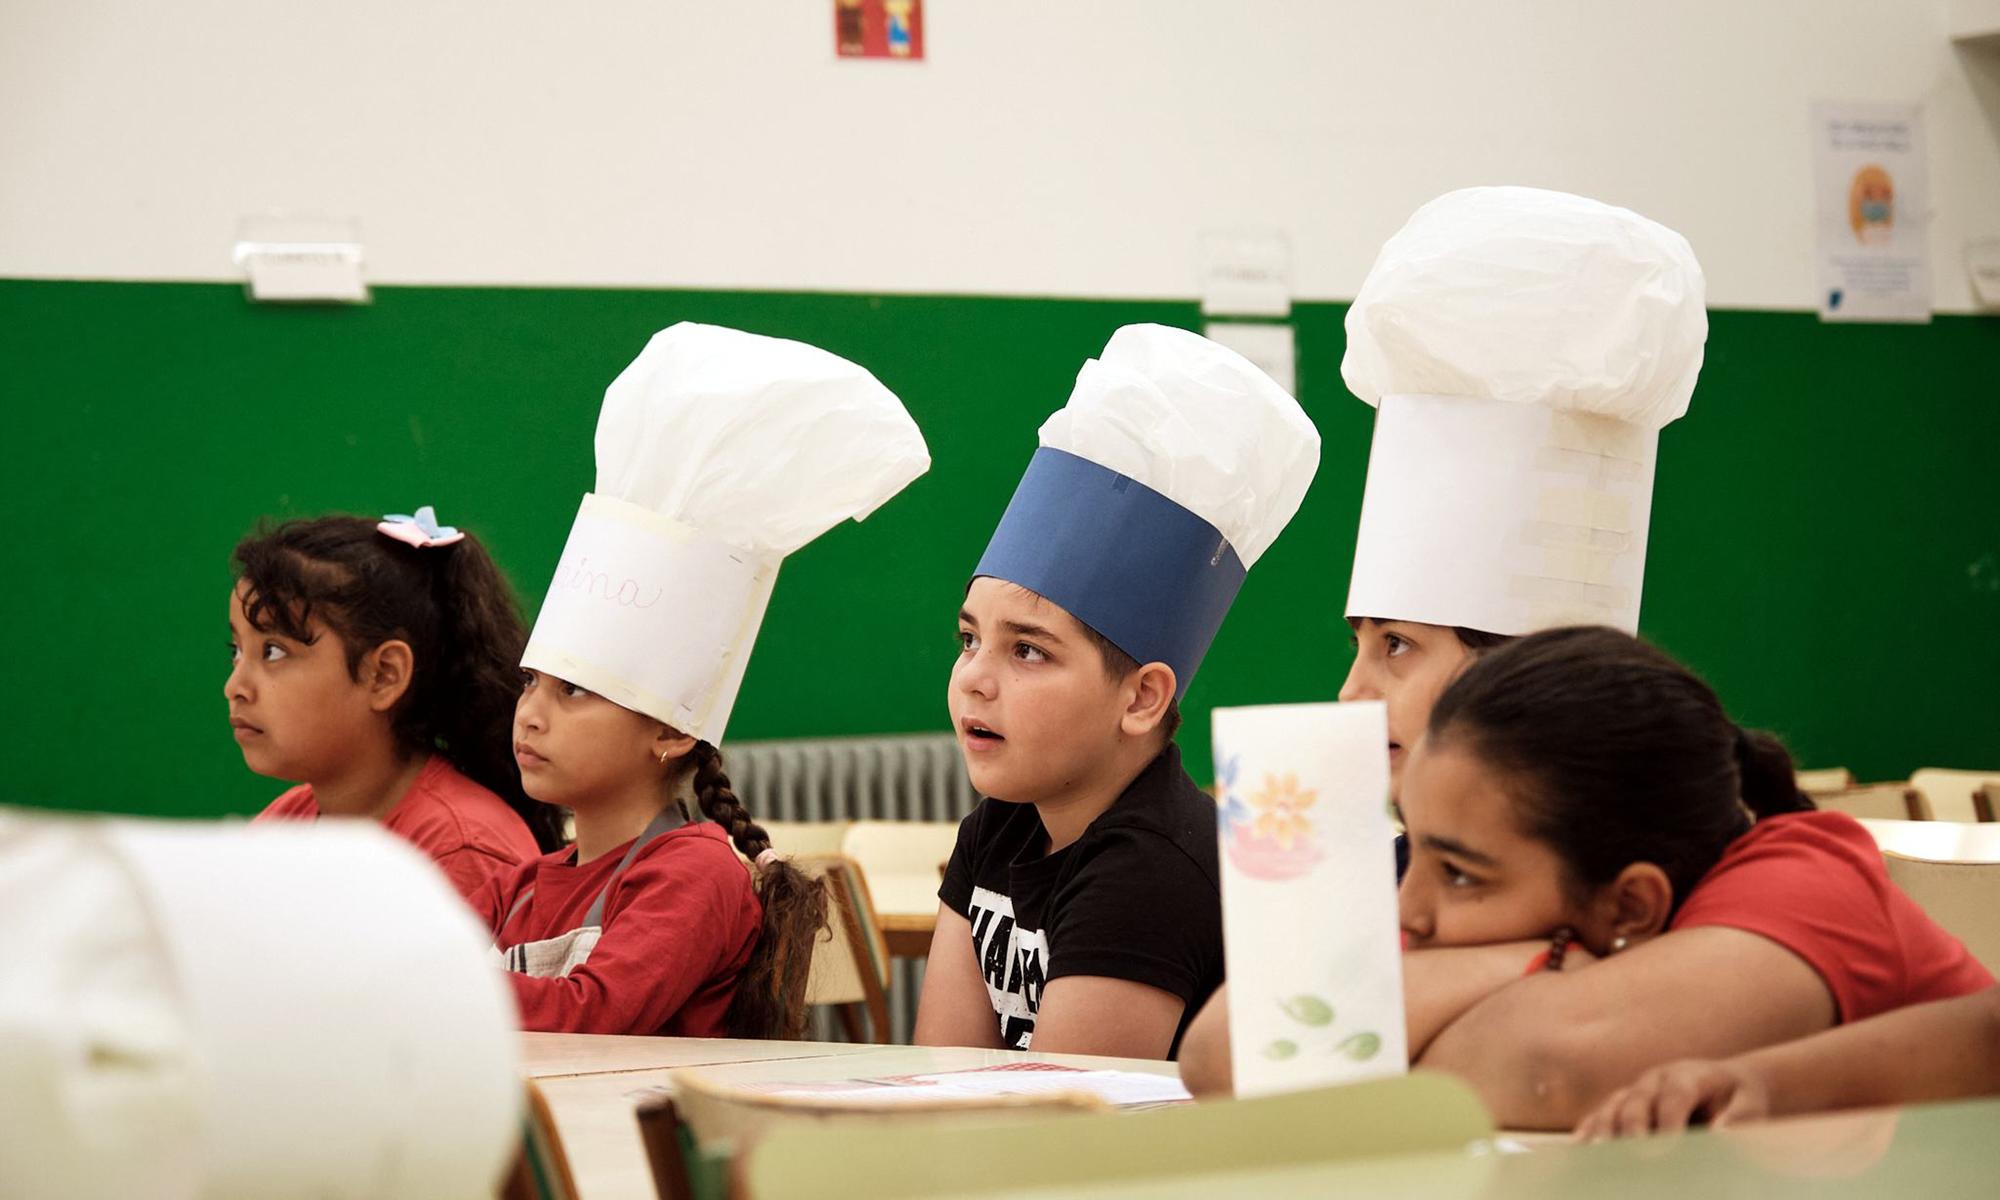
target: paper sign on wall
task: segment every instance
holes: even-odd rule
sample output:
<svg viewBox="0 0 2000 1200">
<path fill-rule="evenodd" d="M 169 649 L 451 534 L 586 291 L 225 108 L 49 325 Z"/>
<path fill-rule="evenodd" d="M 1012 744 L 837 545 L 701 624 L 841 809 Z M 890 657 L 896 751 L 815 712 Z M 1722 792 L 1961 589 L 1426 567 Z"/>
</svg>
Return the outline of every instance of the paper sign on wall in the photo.
<svg viewBox="0 0 2000 1200">
<path fill-rule="evenodd" d="M 1237 1095 L 1253 1096 L 1404 1073 L 1407 1061 L 1392 830 L 1389 822 L 1386 716 L 1382 703 L 1371 701 L 1216 709 L 1213 713 L 1231 1044 Z"/>
<path fill-rule="evenodd" d="M 1913 104 L 1819 103 L 1812 108 L 1820 317 L 1826 321 L 1930 321 L 1931 288 L 1928 258 L 1928 178 L 1921 107 Z"/>
<path fill-rule="evenodd" d="M 358 222 L 349 219 L 290 214 L 265 214 L 240 220 L 231 256 L 243 271 L 250 298 L 262 302 L 367 303 L 371 298 L 364 276 L 364 254 Z"/>
<path fill-rule="evenodd" d="M 888 58 L 914 61 L 924 59 L 922 0 L 835 0 L 836 55 L 845 58 Z"/>
<path fill-rule="evenodd" d="M 1199 235 L 1199 264 L 1202 311 L 1208 317 L 1286 318 L 1290 313 L 1292 296 L 1291 251 L 1289 237 L 1275 229 L 1206 230 Z"/>
</svg>

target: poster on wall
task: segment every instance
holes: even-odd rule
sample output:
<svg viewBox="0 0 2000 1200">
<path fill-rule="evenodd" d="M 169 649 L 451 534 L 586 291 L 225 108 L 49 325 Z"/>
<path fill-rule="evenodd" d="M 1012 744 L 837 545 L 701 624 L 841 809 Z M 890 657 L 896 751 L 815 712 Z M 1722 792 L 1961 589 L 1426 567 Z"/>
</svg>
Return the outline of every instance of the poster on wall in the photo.
<svg viewBox="0 0 2000 1200">
<path fill-rule="evenodd" d="M 834 0 L 836 46 L 837 56 L 844 58 L 868 58 L 918 61 L 924 58 L 922 0 Z"/>
<path fill-rule="evenodd" d="M 1812 107 L 1816 209 L 1816 251 L 1820 316 L 1824 321 L 1928 322 L 1932 313 L 1928 249 L 1929 195 L 1921 106 L 1913 104 L 1819 102 Z"/>
</svg>

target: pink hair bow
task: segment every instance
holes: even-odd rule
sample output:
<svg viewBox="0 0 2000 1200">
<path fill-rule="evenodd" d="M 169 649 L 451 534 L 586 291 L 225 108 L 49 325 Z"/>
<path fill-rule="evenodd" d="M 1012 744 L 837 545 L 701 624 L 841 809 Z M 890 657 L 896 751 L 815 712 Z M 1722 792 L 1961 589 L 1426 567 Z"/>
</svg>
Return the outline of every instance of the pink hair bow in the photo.
<svg viewBox="0 0 2000 1200">
<path fill-rule="evenodd" d="M 427 548 L 451 545 L 464 539 L 466 533 L 454 527 L 438 525 L 433 506 L 418 507 L 414 515 L 396 514 L 386 515 L 376 527 L 380 533 L 417 548 Z"/>
</svg>

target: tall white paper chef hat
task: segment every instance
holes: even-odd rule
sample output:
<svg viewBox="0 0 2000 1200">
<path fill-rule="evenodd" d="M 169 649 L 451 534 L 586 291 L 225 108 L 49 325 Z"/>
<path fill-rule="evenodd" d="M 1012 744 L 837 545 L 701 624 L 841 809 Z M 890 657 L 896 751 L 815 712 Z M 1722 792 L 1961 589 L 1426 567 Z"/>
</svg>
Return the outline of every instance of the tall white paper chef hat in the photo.
<svg viewBox="0 0 2000 1200">
<path fill-rule="evenodd" d="M 930 467 L 921 432 L 896 397 L 864 368 L 806 344 L 685 322 L 660 332 L 607 389 L 596 432 L 597 490 L 585 496 L 524 655 L 522 665 L 569 681 L 711 744 L 720 743 L 782 560 L 844 519 L 862 520 Z"/>
<path fill-rule="evenodd" d="M 1378 406 L 1347 613 L 1519 635 L 1569 623 L 1598 623 L 1637 631 L 1658 430 L 1685 413 L 1701 365 L 1707 330 L 1702 272 L 1684 237 L 1633 212 L 1564 193 L 1503 186 L 1455 191 L 1426 204 L 1386 243 L 1349 312 L 1343 377 L 1357 397 Z"/>
<path fill-rule="evenodd" d="M 1145 323 L 1117 329 L 1099 357 L 1085 363 L 1066 406 L 1046 419 L 1036 453 L 974 574 L 1008 580 L 1050 599 L 1141 663 L 1160 661 L 1172 667 L 1183 695 L 1248 570 L 1266 551 L 1296 512 L 1319 464 L 1320 435 L 1294 399 L 1257 366 L 1225 347 L 1185 330 Z"/>
<path fill-rule="evenodd" d="M 490 1196 L 519 1138 L 518 1015 L 485 933 L 430 861 L 373 822 L 335 820 L 255 826 L 109 820 L 0 811 L 0 939 L 11 957 L 0 990 L 0 1191 L 50 1200 L 108 1196 L 269 1198 Z"/>
</svg>

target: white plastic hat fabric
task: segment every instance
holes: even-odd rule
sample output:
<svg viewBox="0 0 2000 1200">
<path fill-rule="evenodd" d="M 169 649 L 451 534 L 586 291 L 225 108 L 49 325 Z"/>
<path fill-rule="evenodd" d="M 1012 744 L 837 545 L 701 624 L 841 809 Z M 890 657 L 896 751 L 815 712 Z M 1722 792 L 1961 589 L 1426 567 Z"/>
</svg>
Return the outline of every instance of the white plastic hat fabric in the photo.
<svg viewBox="0 0 2000 1200">
<path fill-rule="evenodd" d="M 845 519 L 861 520 L 927 470 L 930 460 L 922 435 L 898 399 L 867 371 L 831 353 L 802 343 L 684 322 L 659 332 L 607 389 L 596 432 L 597 490 L 584 499 L 522 664 L 570 681 L 712 744 L 720 741 L 782 559 Z"/>
<path fill-rule="evenodd" d="M 1118 329 L 1099 357 L 1084 365 L 1066 406 L 1052 415 L 1040 428 L 1040 444 L 1086 458 L 1143 484 L 1211 523 L 1229 541 L 1246 569 L 1254 565 L 1296 513 L 1317 469 L 1320 452 L 1319 433 L 1295 400 L 1264 371 L 1233 350 L 1186 330 L 1153 324 L 1135 324 Z"/>
<path fill-rule="evenodd" d="M 607 389 L 596 429 L 597 493 L 637 505 L 743 549 L 781 556 L 794 552 L 845 519 L 862 520 L 930 468 L 929 454 L 920 431 L 896 396 L 863 367 L 806 343 L 682 322 L 658 333 Z"/>
<path fill-rule="evenodd" d="M 1637 630 L 1658 429 L 1686 412 L 1701 365 L 1707 330 L 1704 277 L 1685 238 L 1630 211 L 1576 196 L 1527 188 L 1474 188 L 1448 194 L 1422 207 L 1384 247 L 1348 314 L 1343 378 L 1358 397 L 1378 407 L 1348 615 L 1464 626 L 1512 636 L 1579 621 Z"/>
<path fill-rule="evenodd" d="M 111 1197 L 490 1197 L 519 1137 L 518 1016 L 501 974 L 490 967 L 489 938 L 425 856 L 369 821 L 257 826 L 102 820 L 0 811 L 0 934 L 17 969 L 0 971 L 0 1176 L 8 1194 L 53 1199 Z"/>
<path fill-rule="evenodd" d="M 1700 368 L 1707 331 L 1704 277 L 1688 242 L 1678 233 L 1631 211 L 1565 193 L 1515 187 L 1455 190 L 1421 207 L 1384 246 L 1346 317 L 1347 347 L 1341 374 L 1354 395 L 1374 405 L 1386 394 L 1464 396 L 1602 415 L 1657 430 L 1686 412 Z"/>
</svg>

